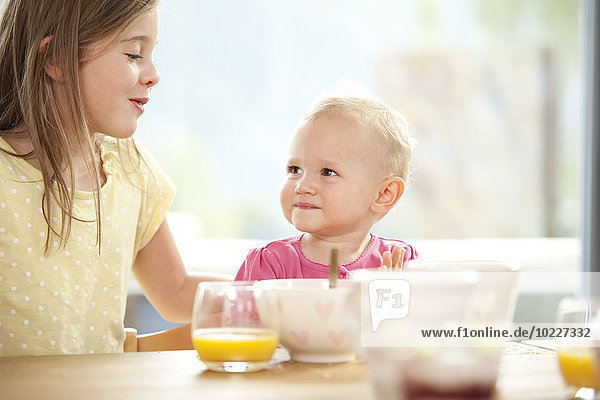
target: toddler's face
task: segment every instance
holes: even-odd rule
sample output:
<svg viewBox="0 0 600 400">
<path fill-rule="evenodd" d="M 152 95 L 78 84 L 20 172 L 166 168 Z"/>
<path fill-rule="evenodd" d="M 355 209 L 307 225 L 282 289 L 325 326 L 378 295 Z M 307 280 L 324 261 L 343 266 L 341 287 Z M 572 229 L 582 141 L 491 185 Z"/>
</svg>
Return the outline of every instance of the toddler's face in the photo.
<svg viewBox="0 0 600 400">
<path fill-rule="evenodd" d="M 379 186 L 385 177 L 379 173 L 375 141 L 362 131 L 362 127 L 350 119 L 326 116 L 321 116 L 314 121 L 299 128 L 293 137 L 290 146 L 290 155 L 287 165 L 287 174 L 280 195 L 282 210 L 286 219 L 301 231 L 313 234 L 333 236 L 371 228 L 377 219 L 369 208 L 377 197 Z"/>
<path fill-rule="evenodd" d="M 118 138 L 125 138 L 131 136 L 135 131 L 138 119 L 144 111 L 144 104 L 149 100 L 151 88 L 159 81 L 159 75 L 153 60 L 153 51 L 157 41 L 158 33 L 158 11 L 155 10 L 140 17 L 127 31 L 121 40 L 107 50 L 105 48 L 113 37 L 96 44 L 91 50 L 91 57 L 83 63 L 79 70 L 79 81 L 85 112 L 94 132 L 99 132 Z"/>
</svg>

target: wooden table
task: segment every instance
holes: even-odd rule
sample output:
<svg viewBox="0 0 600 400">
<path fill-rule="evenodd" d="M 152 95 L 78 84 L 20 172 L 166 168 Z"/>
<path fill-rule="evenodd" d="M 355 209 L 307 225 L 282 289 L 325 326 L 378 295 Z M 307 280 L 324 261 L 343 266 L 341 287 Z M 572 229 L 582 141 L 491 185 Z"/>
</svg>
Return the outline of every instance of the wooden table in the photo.
<svg viewBox="0 0 600 400">
<path fill-rule="evenodd" d="M 0 358 L 0 399 L 87 399 L 230 399 L 235 400 L 262 399 L 376 399 L 370 381 L 368 364 L 360 361 L 338 364 L 309 364 L 290 362 L 282 362 L 272 365 L 270 369 L 248 374 L 230 374 L 207 371 L 194 351 L 175 351 L 94 355 L 79 355 Z M 530 346 L 515 344 L 505 350 L 498 385 L 498 400 L 539 400 L 566 399 L 566 389 L 559 372 L 555 353 Z"/>
</svg>

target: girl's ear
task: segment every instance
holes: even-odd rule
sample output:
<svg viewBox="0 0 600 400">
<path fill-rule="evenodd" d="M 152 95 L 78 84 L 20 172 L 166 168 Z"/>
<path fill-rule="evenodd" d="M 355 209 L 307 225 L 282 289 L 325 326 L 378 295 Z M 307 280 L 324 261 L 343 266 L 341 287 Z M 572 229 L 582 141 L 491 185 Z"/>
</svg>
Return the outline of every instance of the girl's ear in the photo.
<svg viewBox="0 0 600 400">
<path fill-rule="evenodd" d="M 59 69 L 56 66 L 52 58 L 47 60 L 44 64 L 44 69 L 47 75 L 52 79 L 59 82 L 62 81 L 62 76 Z M 38 54 L 43 52 L 52 39 L 52 36 L 48 36 L 41 40 L 38 51 Z"/>
<path fill-rule="evenodd" d="M 377 197 L 371 205 L 371 210 L 377 214 L 385 214 L 391 210 L 404 193 L 405 187 L 405 181 L 400 177 L 397 176 L 388 178 L 381 183 L 380 189 Z"/>
</svg>

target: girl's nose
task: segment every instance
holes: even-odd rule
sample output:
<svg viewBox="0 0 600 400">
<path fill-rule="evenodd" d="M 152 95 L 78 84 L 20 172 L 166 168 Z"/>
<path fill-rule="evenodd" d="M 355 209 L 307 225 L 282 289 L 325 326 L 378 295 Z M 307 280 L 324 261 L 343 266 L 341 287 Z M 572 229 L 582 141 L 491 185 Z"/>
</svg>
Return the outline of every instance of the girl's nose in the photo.
<svg viewBox="0 0 600 400">
<path fill-rule="evenodd" d="M 140 77 L 141 81 L 144 86 L 151 87 L 157 84 L 160 80 L 160 75 L 154 61 L 151 61 L 148 67 Z"/>
</svg>

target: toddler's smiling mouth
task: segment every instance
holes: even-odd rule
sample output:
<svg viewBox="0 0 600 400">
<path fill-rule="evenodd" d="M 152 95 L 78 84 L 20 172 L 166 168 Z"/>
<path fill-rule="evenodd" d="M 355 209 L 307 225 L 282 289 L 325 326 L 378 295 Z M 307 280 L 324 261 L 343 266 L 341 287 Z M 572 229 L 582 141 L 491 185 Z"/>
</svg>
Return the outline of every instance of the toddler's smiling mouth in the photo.
<svg viewBox="0 0 600 400">
<path fill-rule="evenodd" d="M 293 205 L 297 208 L 302 209 L 320 209 L 320 207 L 318 207 L 312 204 L 308 203 L 296 203 Z"/>
</svg>

